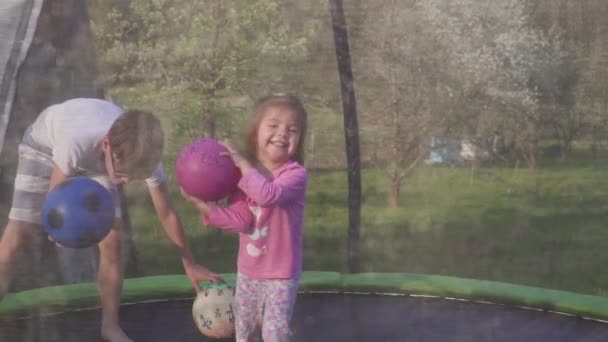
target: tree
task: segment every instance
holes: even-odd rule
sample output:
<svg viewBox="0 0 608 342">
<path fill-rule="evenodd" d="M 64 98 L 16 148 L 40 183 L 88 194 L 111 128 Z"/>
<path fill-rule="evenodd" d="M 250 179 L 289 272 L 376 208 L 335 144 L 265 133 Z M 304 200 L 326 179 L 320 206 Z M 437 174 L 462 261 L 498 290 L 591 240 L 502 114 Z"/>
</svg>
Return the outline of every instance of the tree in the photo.
<svg viewBox="0 0 608 342">
<path fill-rule="evenodd" d="M 267 92 L 274 87 L 272 83 L 286 83 L 292 74 L 279 72 L 282 68 L 273 66 L 280 63 L 294 63 L 307 58 L 308 52 L 309 36 L 315 35 L 314 26 L 305 26 L 305 30 L 294 32 L 288 23 L 281 19 L 285 9 L 275 0 L 246 1 L 242 0 L 218 1 L 157 0 L 153 1 L 116 1 L 94 24 L 98 47 L 102 54 L 103 81 L 111 96 L 122 97 L 125 102 L 134 97 L 136 102 L 154 107 L 157 111 L 174 114 L 170 118 L 175 130 L 170 136 L 183 140 L 174 144 L 180 146 L 186 141 L 201 137 L 231 136 L 234 132 L 234 123 L 242 118 L 234 113 L 243 113 L 241 106 L 249 104 L 250 97 Z M 99 0 L 98 6 L 107 6 Z"/>
<path fill-rule="evenodd" d="M 576 89 L 576 104 L 574 109 L 584 117 L 584 125 L 591 138 L 591 143 L 592 152 L 597 156 L 608 133 L 608 39 L 603 35 L 597 35 L 596 41 L 590 55 L 586 68 Z"/>
<path fill-rule="evenodd" d="M 543 123 L 547 121 L 546 114 L 540 108 L 542 96 L 550 90 L 555 90 L 561 77 L 545 78 L 545 71 L 554 72 L 562 65 L 563 55 L 559 42 L 559 37 L 531 28 L 528 24 L 527 2 L 520 0 L 510 0 L 499 3 L 489 0 L 430 0 L 419 3 L 426 21 L 433 29 L 435 36 L 449 53 L 449 62 L 452 76 L 460 82 L 462 91 L 484 100 L 487 110 L 481 111 L 479 121 L 488 123 L 485 128 L 494 131 L 501 127 L 503 135 L 511 135 L 516 147 L 531 168 L 537 167 L 537 149 Z M 544 84 L 546 88 L 541 88 L 539 84 Z M 483 134 L 488 132 L 477 132 Z"/>
<path fill-rule="evenodd" d="M 561 145 L 563 160 L 569 154 L 574 140 L 580 138 L 585 134 L 590 135 L 592 151 L 596 154 L 606 133 L 608 118 L 606 95 L 608 68 L 606 62 L 608 42 L 607 38 L 608 26 L 605 15 L 608 10 L 608 3 L 601 0 L 582 0 L 575 3 L 564 0 L 538 0 L 531 3 L 531 20 L 530 25 L 537 27 L 546 32 L 559 31 L 562 39 L 562 48 L 567 54 L 566 59 L 558 71 L 562 76 L 561 87 L 569 89 L 555 97 L 556 112 L 551 121 Z"/>
<path fill-rule="evenodd" d="M 575 5 L 566 1 L 541 1 L 529 2 L 529 26 L 538 29 L 548 35 L 558 36 L 560 48 L 552 55 L 544 57 L 554 58 L 556 67 L 551 70 L 539 70 L 534 78 L 539 91 L 539 98 L 540 110 L 545 112 L 547 123 L 553 130 L 561 148 L 561 159 L 565 160 L 571 152 L 574 141 L 583 135 L 590 119 L 590 112 L 582 107 L 579 101 L 584 99 L 581 90 L 581 86 L 588 89 L 589 83 L 582 85 L 583 78 L 590 62 L 591 51 L 593 47 L 592 42 L 595 36 L 594 28 L 598 22 L 596 13 L 599 8 L 594 8 L 592 3 L 596 0 L 583 0 Z"/>
<path fill-rule="evenodd" d="M 362 117 L 365 129 L 362 133 L 364 137 L 364 148 L 374 157 L 371 161 L 386 171 L 388 181 L 387 202 L 389 207 L 399 207 L 403 181 L 416 166 L 428 156 L 430 139 L 433 134 L 444 134 L 454 121 L 453 113 L 446 100 L 455 92 L 443 68 L 445 55 L 420 18 L 420 14 L 415 1 L 405 1 L 385 0 L 359 4 L 360 8 L 357 19 L 360 24 L 352 47 L 355 52 L 354 69 L 363 87 L 359 88 Z"/>
</svg>

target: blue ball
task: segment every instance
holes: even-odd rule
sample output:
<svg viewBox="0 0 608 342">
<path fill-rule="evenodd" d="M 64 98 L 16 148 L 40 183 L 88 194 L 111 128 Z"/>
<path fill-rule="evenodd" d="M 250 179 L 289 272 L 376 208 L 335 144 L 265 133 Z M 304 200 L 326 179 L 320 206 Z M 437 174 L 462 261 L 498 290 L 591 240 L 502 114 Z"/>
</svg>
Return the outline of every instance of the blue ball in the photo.
<svg viewBox="0 0 608 342">
<path fill-rule="evenodd" d="M 79 248 L 89 247 L 103 240 L 111 228 L 114 216 L 114 206 L 111 193 L 98 182 L 88 177 L 73 177 L 59 184 L 48 193 L 42 211 L 42 218 L 44 230 L 55 241 L 66 247 Z"/>
</svg>

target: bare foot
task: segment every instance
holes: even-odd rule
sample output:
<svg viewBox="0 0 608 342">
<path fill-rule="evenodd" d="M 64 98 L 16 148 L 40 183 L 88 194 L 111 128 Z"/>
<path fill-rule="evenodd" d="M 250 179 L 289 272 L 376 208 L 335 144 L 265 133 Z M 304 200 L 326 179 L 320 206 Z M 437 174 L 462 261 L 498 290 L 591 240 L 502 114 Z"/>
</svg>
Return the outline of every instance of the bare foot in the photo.
<svg viewBox="0 0 608 342">
<path fill-rule="evenodd" d="M 102 339 L 108 342 L 133 342 L 122 330 L 119 326 L 115 325 L 111 326 L 104 326 L 102 323 L 102 329 L 101 331 Z"/>
</svg>

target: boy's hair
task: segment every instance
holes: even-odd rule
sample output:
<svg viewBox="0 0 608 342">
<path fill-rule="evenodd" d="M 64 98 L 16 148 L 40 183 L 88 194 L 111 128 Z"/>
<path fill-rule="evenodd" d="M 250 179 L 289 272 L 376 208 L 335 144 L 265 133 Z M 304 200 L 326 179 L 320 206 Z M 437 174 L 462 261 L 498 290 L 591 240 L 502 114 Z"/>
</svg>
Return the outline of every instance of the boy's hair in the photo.
<svg viewBox="0 0 608 342">
<path fill-rule="evenodd" d="M 260 98 L 255 104 L 251 121 L 247 131 L 245 144 L 249 158 L 255 161 L 257 146 L 257 132 L 262 118 L 267 109 L 271 107 L 282 107 L 293 111 L 296 115 L 300 131 L 300 137 L 296 151 L 292 159 L 301 164 L 304 162 L 304 149 L 307 126 L 307 113 L 301 101 L 297 96 L 289 94 L 274 94 Z"/>
<path fill-rule="evenodd" d="M 143 179 L 151 176 L 161 160 L 164 146 L 164 133 L 159 119 L 152 113 L 139 110 L 131 110 L 122 114 L 113 124 L 108 133 L 109 142 L 112 153 L 115 158 L 115 166 L 118 171 L 126 173 L 130 178 L 137 179 Z"/>
</svg>

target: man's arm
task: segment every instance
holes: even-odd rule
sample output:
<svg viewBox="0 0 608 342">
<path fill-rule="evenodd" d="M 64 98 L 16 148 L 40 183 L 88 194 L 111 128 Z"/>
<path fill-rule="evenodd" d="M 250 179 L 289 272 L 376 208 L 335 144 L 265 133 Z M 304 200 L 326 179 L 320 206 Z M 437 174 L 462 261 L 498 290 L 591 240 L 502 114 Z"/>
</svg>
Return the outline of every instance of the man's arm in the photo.
<svg viewBox="0 0 608 342">
<path fill-rule="evenodd" d="M 200 291 L 200 280 L 209 280 L 217 282 L 221 280 L 220 276 L 208 270 L 204 267 L 195 263 L 193 256 L 189 247 L 187 241 L 180 219 L 170 199 L 168 190 L 165 182 L 161 182 L 158 186 L 149 187 L 149 192 L 159 219 L 163 228 L 174 246 L 177 249 L 182 261 L 185 270 L 197 292 Z"/>
<path fill-rule="evenodd" d="M 161 224 L 175 248 L 177 249 L 184 263 L 194 264 L 194 260 L 188 245 L 182 225 L 178 215 L 174 208 L 169 196 L 168 189 L 165 182 L 162 183 L 154 187 L 149 187 L 149 191 L 157 214 Z"/>
</svg>

